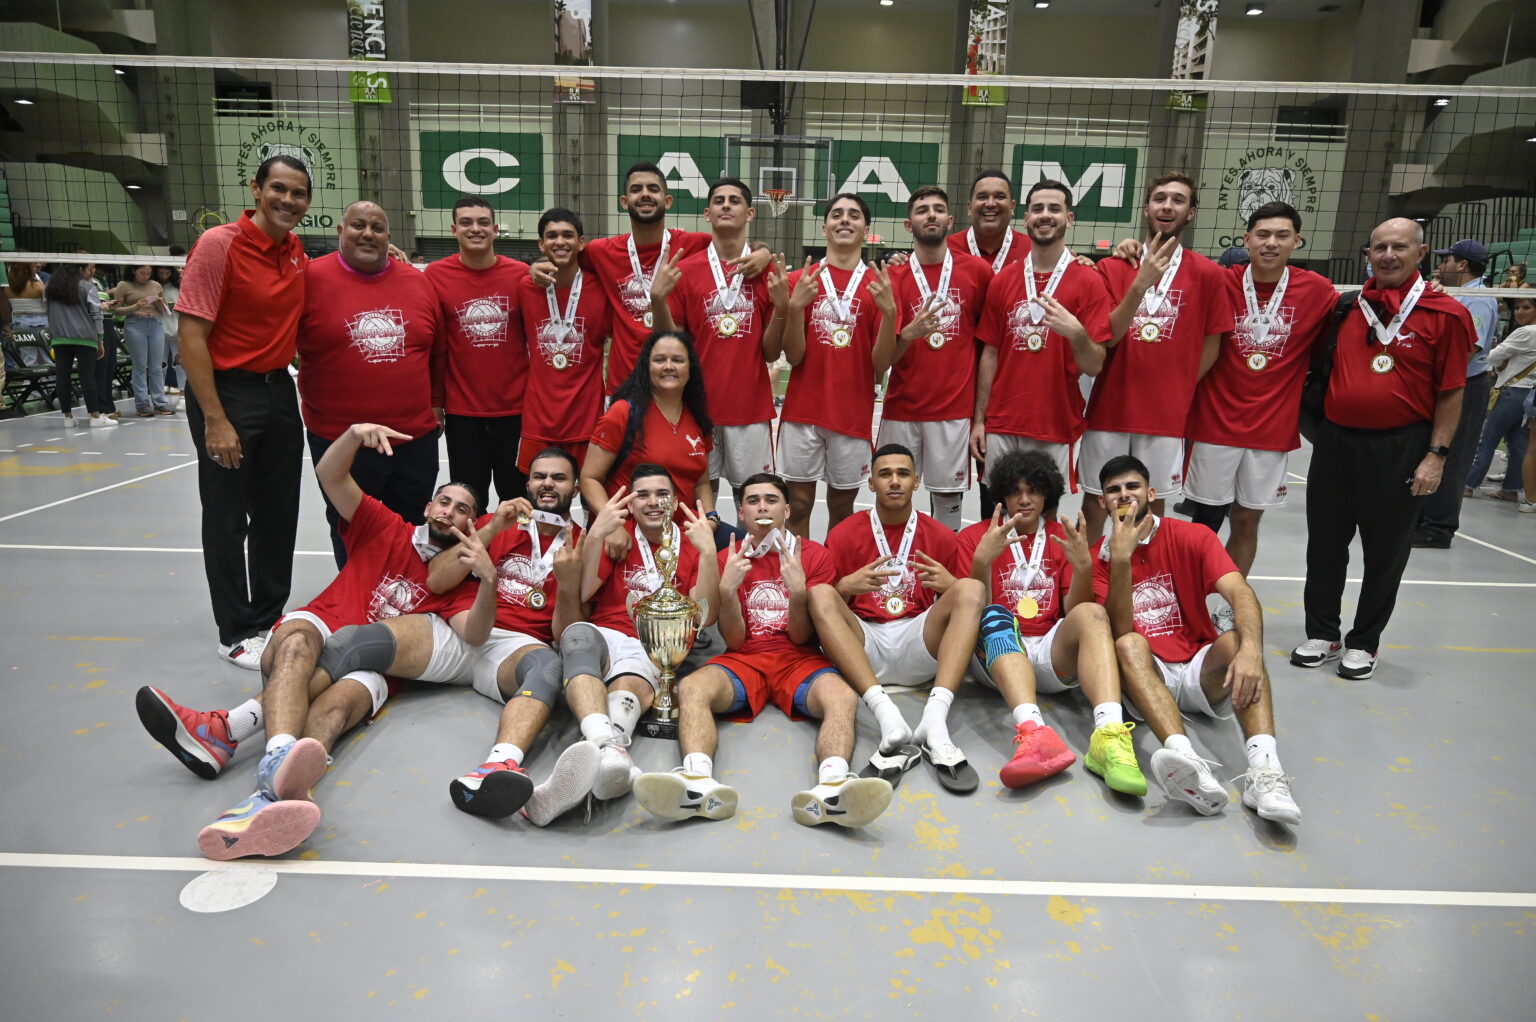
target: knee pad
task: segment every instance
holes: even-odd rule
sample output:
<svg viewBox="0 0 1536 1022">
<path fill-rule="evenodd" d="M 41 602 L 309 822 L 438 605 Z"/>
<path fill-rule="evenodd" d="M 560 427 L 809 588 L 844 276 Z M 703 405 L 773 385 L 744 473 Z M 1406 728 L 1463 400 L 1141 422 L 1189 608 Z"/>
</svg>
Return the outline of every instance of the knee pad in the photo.
<svg viewBox="0 0 1536 1022">
<path fill-rule="evenodd" d="M 396 638 L 383 622 L 364 625 L 350 625 L 337 630 L 327 641 L 316 664 L 335 681 L 355 671 L 387 672 L 393 662 L 396 651 Z"/>
<path fill-rule="evenodd" d="M 1001 656 L 1013 653 L 1024 653 L 1016 618 L 1012 610 L 997 604 L 990 604 L 983 609 L 976 647 L 978 653 L 989 671 L 996 660 Z"/>
<path fill-rule="evenodd" d="M 567 684 L 571 678 L 581 675 L 588 675 L 602 680 L 606 677 L 610 664 L 607 643 L 596 627 L 586 622 L 578 622 L 567 627 L 562 634 L 560 641 L 560 659 L 562 666 L 562 681 Z"/>
<path fill-rule="evenodd" d="M 518 663 L 514 672 L 516 690 L 508 698 L 530 697 L 550 707 L 554 707 L 563 689 L 562 664 L 561 657 L 551 649 L 539 646 L 525 654 Z"/>
</svg>

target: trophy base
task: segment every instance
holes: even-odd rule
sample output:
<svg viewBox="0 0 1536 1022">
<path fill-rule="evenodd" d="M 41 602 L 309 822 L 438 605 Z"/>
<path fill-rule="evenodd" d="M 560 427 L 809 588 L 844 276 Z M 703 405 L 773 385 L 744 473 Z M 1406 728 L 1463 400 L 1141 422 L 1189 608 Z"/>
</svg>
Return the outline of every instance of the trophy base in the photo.
<svg viewBox="0 0 1536 1022">
<path fill-rule="evenodd" d="M 655 739 L 677 741 L 679 734 L 678 719 L 666 720 L 648 716 L 639 721 L 636 726 L 637 733 L 644 737 Z"/>
</svg>

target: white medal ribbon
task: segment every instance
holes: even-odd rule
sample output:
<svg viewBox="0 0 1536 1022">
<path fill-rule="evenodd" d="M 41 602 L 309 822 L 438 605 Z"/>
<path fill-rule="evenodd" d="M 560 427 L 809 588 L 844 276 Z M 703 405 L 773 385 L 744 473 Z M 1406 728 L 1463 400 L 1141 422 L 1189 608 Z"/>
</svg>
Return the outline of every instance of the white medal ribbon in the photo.
<svg viewBox="0 0 1536 1022">
<path fill-rule="evenodd" d="M 1140 310 L 1150 315 L 1158 312 L 1165 300 L 1180 266 L 1184 249 L 1180 245 L 1171 258 L 1168 267 L 1155 287 L 1147 290 L 1144 294 L 1140 304 Z M 1141 259 L 1146 260 L 1149 249 L 1143 245 Z"/>
<path fill-rule="evenodd" d="M 1027 309 L 1031 322 L 1038 323 L 1044 318 L 1045 310 L 1038 300 L 1032 257 L 1025 257 L 1028 263 L 1023 274 L 1027 299 Z M 1052 297 L 1069 265 L 1075 260 L 1069 251 L 1064 250 L 1053 269 L 1042 294 Z"/>
<path fill-rule="evenodd" d="M 885 559 L 884 568 L 900 570 L 901 574 L 887 578 L 881 587 L 880 592 L 894 592 L 900 587 L 902 578 L 905 574 L 918 522 L 918 512 L 913 509 L 905 526 L 898 551 L 893 558 L 890 546 L 884 534 L 884 529 L 875 510 L 867 511 L 877 551 Z"/>
<path fill-rule="evenodd" d="M 845 324 L 850 323 L 851 303 L 862 279 L 868 269 L 868 264 L 861 261 L 857 269 L 852 272 L 847 288 L 841 294 L 837 290 L 829 272 L 828 266 L 824 262 L 819 275 L 828 300 L 833 306 L 838 322 Z"/>
<path fill-rule="evenodd" d="M 565 545 L 567 533 L 565 527 L 570 524 L 568 520 L 547 512 L 534 511 L 530 521 L 520 527 L 529 533 L 533 555 L 532 559 L 538 568 L 536 580 L 541 581 L 552 572 L 554 554 Z M 542 547 L 542 538 L 538 528 L 540 524 L 558 525 L 562 528 L 546 551 Z"/>
<path fill-rule="evenodd" d="M 1250 264 L 1243 272 L 1243 285 L 1247 314 L 1246 321 L 1251 334 L 1261 346 L 1267 338 L 1270 328 L 1277 320 L 1282 300 L 1288 285 L 1289 267 L 1284 268 L 1282 276 L 1275 286 L 1273 293 L 1263 309 L 1259 308 L 1256 289 L 1252 274 L 1252 268 Z"/>
<path fill-rule="evenodd" d="M 656 566 L 650 544 L 641 530 L 637 527 L 634 536 L 645 570 L 650 579 L 654 579 L 654 583 L 650 587 L 649 591 L 653 592 L 660 587 L 662 579 L 661 575 Z M 671 534 L 671 547 L 675 558 L 680 556 L 681 533 L 679 528 L 675 522 L 670 524 Z"/>
<path fill-rule="evenodd" d="M 428 526 L 424 524 L 417 526 L 412 536 L 412 544 L 415 551 L 424 562 L 430 562 L 442 549 L 431 540 Z"/>
<path fill-rule="evenodd" d="M 557 340 L 564 342 L 574 329 L 576 313 L 581 293 L 583 280 L 581 272 L 578 268 L 570 289 L 562 316 L 557 306 L 556 288 L 553 282 L 545 288 L 549 317 Z"/>
<path fill-rule="evenodd" d="M 760 544 L 753 546 L 750 537 L 744 539 L 739 550 L 743 555 L 750 559 L 754 559 L 776 551 L 787 553 L 792 553 L 795 548 L 795 537 L 786 531 L 775 528 L 769 531 Z"/>
<path fill-rule="evenodd" d="M 936 292 L 944 302 L 948 301 L 949 286 L 953 267 L 953 254 L 946 248 L 937 288 L 930 289 L 925 270 L 918 261 L 915 249 L 909 263 L 912 268 L 915 282 L 921 299 L 926 303 L 930 295 Z"/>
<path fill-rule="evenodd" d="M 1405 321 L 1412 312 L 1426 287 L 1426 282 L 1421 276 L 1413 286 L 1404 300 L 1396 316 L 1384 327 L 1374 310 L 1362 295 L 1357 297 L 1357 304 L 1383 347 L 1388 347 L 1394 342 Z"/>
<path fill-rule="evenodd" d="M 1040 572 L 1045 551 L 1046 529 L 1043 519 L 1038 525 L 1028 558 L 1026 563 L 1022 550 L 1023 542 L 1010 543 L 1014 566 L 1011 572 L 1015 578 L 1020 580 L 1021 587 L 1027 591 Z"/>
<path fill-rule="evenodd" d="M 1151 513 L 1152 526 L 1146 538 L 1137 541 L 1139 546 L 1144 546 L 1150 543 L 1157 533 L 1160 526 L 1160 517 Z M 1103 561 L 1109 561 L 1111 557 L 1110 544 L 1107 534 L 1101 545 L 1099 559 Z M 1112 509 L 1109 514 L 1115 514 Z"/>
<path fill-rule="evenodd" d="M 730 313 L 737 308 L 740 290 L 744 281 L 744 275 L 739 268 L 728 282 L 723 269 L 723 265 L 716 251 L 715 247 L 712 243 L 707 249 L 710 269 L 725 310 Z M 741 258 L 750 256 L 750 246 L 744 243 Z"/>
<path fill-rule="evenodd" d="M 992 263 L 994 273 L 1001 272 L 1014 239 L 1014 232 L 1010 229 L 1005 229 L 1003 241 Z M 968 248 L 972 255 L 984 258 L 977 242 L 974 228 L 968 228 L 966 234 Z"/>
<path fill-rule="evenodd" d="M 652 273 L 647 274 L 640 262 L 633 234 L 627 235 L 627 244 L 628 256 L 634 276 L 643 282 L 648 296 L 653 281 L 654 270 L 665 264 L 667 257 L 670 238 L 670 231 L 664 230 L 657 257 Z"/>
</svg>

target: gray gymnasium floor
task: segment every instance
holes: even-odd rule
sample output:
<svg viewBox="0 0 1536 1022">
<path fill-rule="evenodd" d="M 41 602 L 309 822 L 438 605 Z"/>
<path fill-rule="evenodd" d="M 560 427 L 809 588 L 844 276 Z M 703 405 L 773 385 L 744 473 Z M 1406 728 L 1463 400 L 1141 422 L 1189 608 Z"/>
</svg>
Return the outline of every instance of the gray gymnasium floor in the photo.
<svg viewBox="0 0 1536 1022">
<path fill-rule="evenodd" d="M 143 733 L 132 706 L 135 689 L 153 682 L 191 706 L 229 707 L 257 690 L 258 676 L 217 663 L 198 547 L 198 497 L 184 421 L 134 420 L 114 431 L 65 430 L 57 413 L 0 423 L 0 552 L 7 702 L 0 729 L 6 783 L 0 787 L 0 895 L 6 908 L 0 1015 L 7 1019 L 534 1018 L 892 1018 L 917 1016 L 1169 1019 L 1524 1019 L 1536 1016 L 1536 895 L 1533 891 L 1529 729 L 1533 698 L 1536 520 L 1490 500 L 1469 500 L 1454 550 L 1415 552 L 1377 677 L 1361 684 L 1287 666 L 1283 654 L 1300 638 L 1304 487 L 1285 511 L 1268 515 L 1254 582 L 1264 603 L 1283 759 L 1306 818 L 1292 833 L 1234 805 L 1210 820 L 1153 792 L 1144 802 L 1112 795 L 1078 763 L 1064 776 L 1017 794 L 996 783 L 1013 731 L 996 696 L 965 690 L 951 724 L 985 783 L 968 799 L 945 794 L 924 766 L 907 776 L 886 816 L 862 834 L 795 826 L 788 799 L 810 780 L 813 731 L 767 710 L 757 723 L 724 728 L 719 773 L 743 793 L 734 821 L 662 825 L 628 800 L 538 831 L 519 819 L 497 826 L 453 810 L 446 783 L 479 762 L 491 740 L 497 708 L 468 690 L 408 692 L 376 724 L 344 740 L 316 795 L 327 814 L 315 836 L 288 860 L 218 867 L 220 890 L 275 888 L 242 909 L 200 914 L 181 907 L 182 888 L 215 865 L 196 857 L 196 830 L 252 789 L 253 747 L 218 781 L 198 781 Z M 333 574 L 316 491 L 307 479 L 293 602 L 317 592 Z M 1193 740 L 1236 776 L 1244 763 L 1236 728 L 1195 721 Z M 1080 756 L 1091 724 L 1086 706 L 1070 698 L 1044 709 Z M 575 728 L 560 718 L 528 763 L 540 778 Z M 674 766 L 675 747 L 640 741 L 635 758 L 648 769 Z M 876 732 L 862 722 L 860 760 Z M 898 699 L 915 721 L 920 697 Z"/>
</svg>

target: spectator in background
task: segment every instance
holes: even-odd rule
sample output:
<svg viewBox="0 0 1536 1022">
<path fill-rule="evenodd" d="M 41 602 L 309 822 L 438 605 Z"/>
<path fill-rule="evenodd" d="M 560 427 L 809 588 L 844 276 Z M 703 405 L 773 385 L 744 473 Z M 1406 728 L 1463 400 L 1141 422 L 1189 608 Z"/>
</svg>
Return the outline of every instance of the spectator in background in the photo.
<svg viewBox="0 0 1536 1022">
<path fill-rule="evenodd" d="M 77 365 L 81 389 L 92 429 L 115 426 L 117 422 L 106 415 L 111 409 L 111 403 L 97 393 L 95 364 L 101 353 L 103 316 L 100 299 L 93 279 L 94 265 L 62 264 L 52 276 L 45 289 L 48 303 L 48 324 L 57 372 L 55 393 L 67 426 L 75 426 L 73 380 Z"/>
<path fill-rule="evenodd" d="M 6 267 L 6 284 L 3 295 L 9 300 L 11 311 L 11 333 L 13 337 L 20 334 L 31 334 L 44 339 L 47 322 L 45 284 L 38 274 L 42 263 L 9 263 Z M 21 350 L 22 365 L 49 365 L 45 348 L 29 347 Z"/>
<path fill-rule="evenodd" d="M 1483 425 L 1482 436 L 1466 480 L 1464 496 L 1475 496 L 1487 472 L 1499 442 L 1504 441 L 1508 455 L 1506 471 L 1500 488 L 1488 493 L 1489 498 L 1513 502 L 1519 500 L 1521 464 L 1526 454 L 1526 429 L 1523 421 L 1536 383 L 1536 299 L 1512 299 L 1509 304 L 1515 328 L 1489 354 L 1488 361 L 1492 371 L 1497 373 L 1498 396 Z M 1525 494 L 1527 503 L 1536 495 L 1527 487 Z"/>
<path fill-rule="evenodd" d="M 153 269 L 149 264 L 129 265 L 127 276 L 116 285 L 105 308 L 109 311 L 120 311 L 125 315 L 124 335 L 132 363 L 131 384 L 137 415 L 143 418 L 172 415 L 175 409 L 164 391 L 163 366 L 165 347 L 161 318 L 168 310 L 164 302 L 161 285 L 152 279 Z"/>
<path fill-rule="evenodd" d="M 102 343 L 95 370 L 98 399 L 107 407 L 107 417 L 115 422 L 120 416 L 115 405 L 116 377 L 121 334 L 121 323 L 119 318 L 104 313 L 102 323 Z M 91 270 L 90 282 L 97 292 L 99 304 L 104 308 L 110 298 L 110 292 L 100 281 L 99 268 L 92 264 L 87 268 Z"/>
<path fill-rule="evenodd" d="M 173 266 L 157 266 L 154 270 L 153 278 L 162 287 L 162 297 L 166 311 L 160 317 L 165 344 L 164 365 L 164 390 L 167 395 L 181 395 L 180 379 L 176 369 L 179 351 L 177 315 L 174 310 L 180 289 L 180 270 Z M 172 246 L 172 255 L 177 254 L 178 246 Z"/>
<path fill-rule="evenodd" d="M 1536 513 L 1536 501 L 1531 498 L 1536 495 L 1536 400 L 1536 388 L 1528 390 L 1524 407 L 1526 422 L 1529 427 L 1525 454 L 1522 469 L 1525 497 L 1521 502 L 1518 509 L 1522 513 Z"/>
</svg>

